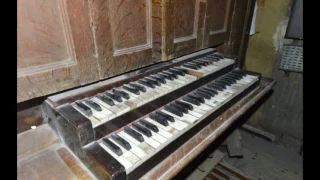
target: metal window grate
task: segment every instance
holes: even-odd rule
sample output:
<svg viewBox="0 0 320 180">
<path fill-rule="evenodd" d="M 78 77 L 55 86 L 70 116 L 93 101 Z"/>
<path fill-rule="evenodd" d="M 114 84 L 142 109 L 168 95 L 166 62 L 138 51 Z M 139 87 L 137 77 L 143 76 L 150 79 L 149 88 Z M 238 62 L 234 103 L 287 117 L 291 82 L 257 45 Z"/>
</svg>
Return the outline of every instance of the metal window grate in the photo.
<svg viewBox="0 0 320 180">
<path fill-rule="evenodd" d="M 301 46 L 299 46 L 285 45 L 283 54 L 279 69 L 286 70 L 286 71 L 303 72 L 303 47 Z"/>
</svg>

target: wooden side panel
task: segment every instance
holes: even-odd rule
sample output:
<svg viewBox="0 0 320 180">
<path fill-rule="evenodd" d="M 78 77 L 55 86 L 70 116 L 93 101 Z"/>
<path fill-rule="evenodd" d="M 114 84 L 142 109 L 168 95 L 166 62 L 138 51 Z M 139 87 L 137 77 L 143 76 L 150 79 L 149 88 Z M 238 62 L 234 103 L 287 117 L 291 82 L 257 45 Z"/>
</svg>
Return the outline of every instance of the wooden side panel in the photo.
<svg viewBox="0 0 320 180">
<path fill-rule="evenodd" d="M 228 39 L 230 31 L 231 22 L 232 16 L 234 9 L 234 4 L 235 0 L 207 0 L 205 27 L 203 47 L 209 47 L 221 44 L 226 42 Z"/>
<path fill-rule="evenodd" d="M 55 92 L 86 84 L 98 80 L 98 66 L 91 36 L 88 6 L 87 2 L 82 0 L 53 0 L 49 1 L 33 0 L 19 0 L 17 9 L 18 23 L 18 28 L 17 32 L 18 40 L 17 62 L 18 66 L 17 70 L 18 76 L 18 102 L 45 95 Z"/>
<path fill-rule="evenodd" d="M 178 56 L 184 55 L 193 52 L 202 48 L 203 32 L 205 12 L 206 2 L 199 0 L 166 0 L 164 8 L 164 45 L 164 60 L 168 60 Z"/>
<path fill-rule="evenodd" d="M 161 60 L 161 24 L 162 18 L 161 13 L 162 1 L 136 0 L 137 1 L 114 0 L 89 0 L 90 8 L 90 13 L 92 20 L 92 31 L 98 58 L 100 79 L 109 77 L 152 64 Z"/>
</svg>

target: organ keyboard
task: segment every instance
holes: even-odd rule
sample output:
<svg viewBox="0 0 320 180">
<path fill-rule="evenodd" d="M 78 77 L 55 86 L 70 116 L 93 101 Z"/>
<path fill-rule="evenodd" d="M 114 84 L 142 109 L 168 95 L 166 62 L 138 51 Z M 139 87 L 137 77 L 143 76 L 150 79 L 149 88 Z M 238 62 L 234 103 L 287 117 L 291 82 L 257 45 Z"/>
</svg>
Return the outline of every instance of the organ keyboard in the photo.
<svg viewBox="0 0 320 180">
<path fill-rule="evenodd" d="M 214 50 L 210 51 L 179 60 L 175 60 L 139 70 L 127 75 L 123 75 L 107 81 L 109 85 L 97 86 L 93 85 L 79 92 L 74 90 L 50 97 L 43 103 L 44 116 L 49 124 L 76 155 L 95 173 L 97 177 L 115 179 L 134 179 L 139 178 L 190 138 L 207 125 L 220 114 L 259 86 L 261 75 L 253 72 L 238 69 L 234 69 L 234 60 L 230 56 L 219 53 Z"/>
</svg>

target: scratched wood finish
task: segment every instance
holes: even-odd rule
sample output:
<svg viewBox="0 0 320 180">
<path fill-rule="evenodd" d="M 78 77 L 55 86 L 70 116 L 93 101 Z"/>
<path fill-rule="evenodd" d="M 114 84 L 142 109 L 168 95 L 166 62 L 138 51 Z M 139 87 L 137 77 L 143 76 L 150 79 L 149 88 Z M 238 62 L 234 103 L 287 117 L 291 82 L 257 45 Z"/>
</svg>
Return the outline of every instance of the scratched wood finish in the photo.
<svg viewBox="0 0 320 180">
<path fill-rule="evenodd" d="M 33 0 L 19 0 L 17 8 L 18 24 L 17 34 L 18 40 L 17 62 L 18 66 L 17 70 L 18 74 L 17 81 L 18 81 L 17 96 L 18 102 L 20 102 L 37 97 L 41 96 L 93 82 L 99 79 L 97 68 L 98 67 L 95 50 L 92 42 L 88 6 L 87 1 L 81 0 L 53 0 L 49 1 Z"/>
<path fill-rule="evenodd" d="M 98 58 L 100 79 L 106 78 L 126 72 L 161 61 L 162 31 L 162 11 L 161 9 L 162 5 L 161 1 L 138 0 L 134 1 L 116 0 L 89 0 L 90 8 L 90 15 L 92 19 L 92 31 Z"/>
<path fill-rule="evenodd" d="M 232 15 L 234 12 L 234 5 L 235 0 L 207 0 L 205 26 L 204 34 L 205 40 L 204 38 L 203 44 L 204 47 L 208 47 L 218 45 L 227 42 L 229 37 L 231 26 L 232 19 Z"/>
<path fill-rule="evenodd" d="M 262 78 L 260 82 L 260 87 L 255 91 L 251 94 L 244 98 L 238 103 L 234 105 L 228 110 L 205 127 L 189 140 L 160 163 L 154 168 L 144 175 L 141 179 L 170 179 L 178 173 L 188 164 L 213 142 L 232 124 L 245 112 L 250 108 L 264 95 L 271 90 L 271 88 L 275 85 L 275 81 L 267 78 Z"/>
</svg>

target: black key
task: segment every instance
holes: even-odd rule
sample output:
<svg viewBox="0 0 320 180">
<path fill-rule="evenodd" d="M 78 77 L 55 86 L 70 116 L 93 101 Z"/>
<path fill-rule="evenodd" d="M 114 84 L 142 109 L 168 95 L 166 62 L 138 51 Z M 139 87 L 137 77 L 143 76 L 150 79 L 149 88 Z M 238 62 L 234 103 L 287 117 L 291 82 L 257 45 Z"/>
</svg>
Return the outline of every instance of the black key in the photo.
<svg viewBox="0 0 320 180">
<path fill-rule="evenodd" d="M 225 89 L 223 87 L 213 84 L 208 84 L 207 87 L 214 90 L 218 91 L 222 91 Z"/>
<path fill-rule="evenodd" d="M 200 101 L 197 100 L 189 97 L 183 97 L 182 100 L 183 100 L 197 106 L 200 106 L 201 102 L 200 104 Z"/>
<path fill-rule="evenodd" d="M 129 94 L 123 91 L 115 89 L 112 89 L 113 93 L 114 93 L 128 100 L 129 98 L 130 100 L 130 98 Z"/>
<path fill-rule="evenodd" d="M 155 132 L 156 132 L 160 131 L 158 129 L 158 127 L 151 123 L 143 119 L 138 122 L 147 128 Z"/>
<path fill-rule="evenodd" d="M 190 94 L 186 96 L 197 100 L 201 103 L 204 103 L 205 102 L 203 98 L 197 95 L 191 94 Z"/>
<path fill-rule="evenodd" d="M 211 57 L 206 57 L 202 59 L 208 60 L 212 62 L 218 62 L 219 60 L 219 59 Z"/>
<path fill-rule="evenodd" d="M 209 65 L 209 63 L 204 61 L 194 60 L 192 62 L 200 64 L 203 66 L 205 66 Z"/>
<path fill-rule="evenodd" d="M 197 61 L 199 61 L 207 63 L 207 65 L 213 64 L 211 63 L 213 62 L 208 60 L 202 59 L 197 59 Z"/>
<path fill-rule="evenodd" d="M 233 74 L 235 74 L 242 77 L 247 75 L 243 72 L 234 70 L 230 73 Z"/>
<path fill-rule="evenodd" d="M 210 100 L 211 98 L 212 97 L 208 94 L 197 90 L 197 91 L 193 93 L 193 95 L 201 97 L 205 99 L 206 99 Z"/>
<path fill-rule="evenodd" d="M 224 59 L 224 56 L 217 54 L 213 54 L 209 56 L 214 57 L 216 57 L 220 59 Z"/>
<path fill-rule="evenodd" d="M 112 151 L 119 156 L 121 156 L 123 153 L 121 149 L 107 138 L 103 138 L 103 141 L 104 145 L 105 145 Z"/>
<path fill-rule="evenodd" d="M 225 76 L 224 76 L 219 79 L 231 81 L 232 83 L 236 83 L 238 81 L 236 79 L 231 77 Z"/>
<path fill-rule="evenodd" d="M 228 77 L 233 78 L 237 80 L 241 80 L 242 78 L 243 77 L 235 74 L 228 73 L 230 74 L 227 74 L 224 76 Z"/>
<path fill-rule="evenodd" d="M 169 105 L 165 105 L 164 108 L 165 110 L 180 117 L 182 117 L 183 116 L 183 112 L 174 107 Z"/>
<path fill-rule="evenodd" d="M 140 142 L 144 142 L 144 140 L 143 136 L 129 127 L 124 127 L 124 132 L 131 136 L 132 137 Z"/>
<path fill-rule="evenodd" d="M 122 100 L 121 96 L 118 95 L 113 93 L 107 92 L 105 92 L 105 95 L 109 97 L 114 100 L 119 101 L 117 102 L 122 102 Z"/>
<path fill-rule="evenodd" d="M 168 74 L 162 73 L 158 73 L 158 74 L 163 76 L 165 79 L 170 80 L 172 81 L 174 78 Z"/>
<path fill-rule="evenodd" d="M 217 95 L 218 93 L 215 89 L 211 89 L 206 87 L 203 87 L 202 89 L 210 92 L 214 95 Z"/>
<path fill-rule="evenodd" d="M 155 79 L 151 77 L 147 77 L 143 79 L 147 80 L 153 84 L 157 86 L 161 86 L 161 82 L 156 79 Z"/>
<path fill-rule="evenodd" d="M 148 86 L 146 87 L 153 88 L 154 90 L 155 86 L 155 85 L 151 83 L 150 82 L 143 79 L 140 79 L 138 82 L 143 85 Z"/>
<path fill-rule="evenodd" d="M 172 117 L 172 116 L 165 113 L 161 111 L 156 111 L 155 113 L 159 116 L 161 116 L 165 118 L 169 121 L 171 122 L 175 122 L 174 117 Z"/>
<path fill-rule="evenodd" d="M 231 86 L 233 84 L 228 82 L 227 81 L 218 79 L 219 80 L 215 80 L 216 83 L 228 86 Z"/>
<path fill-rule="evenodd" d="M 83 101 L 92 108 L 96 110 L 97 111 L 102 111 L 101 107 L 100 106 L 100 105 L 89 99 L 87 99 Z"/>
<path fill-rule="evenodd" d="M 173 68 L 170 68 L 169 71 L 170 72 L 177 75 L 185 76 L 185 73 L 181 71 L 179 71 Z"/>
<path fill-rule="evenodd" d="M 140 95 L 140 93 L 138 89 L 136 88 L 125 85 L 124 84 L 123 89 L 124 89 L 134 94 L 139 95 Z"/>
<path fill-rule="evenodd" d="M 151 137 L 152 135 L 150 130 L 142 126 L 136 122 L 132 123 L 132 125 L 135 129 L 136 127 L 136 130 L 148 137 Z"/>
<path fill-rule="evenodd" d="M 148 115 L 150 116 L 149 117 L 153 120 L 154 120 L 159 123 L 163 125 L 164 126 L 168 126 L 169 124 L 166 119 L 162 117 L 152 113 Z"/>
<path fill-rule="evenodd" d="M 112 134 L 111 137 L 111 138 L 119 144 L 124 148 L 129 151 L 132 147 L 131 146 L 129 142 L 128 142 L 124 139 L 116 134 Z"/>
<path fill-rule="evenodd" d="M 175 79 L 178 79 L 178 75 L 174 73 L 167 71 L 165 71 L 161 72 L 169 75 Z"/>
<path fill-rule="evenodd" d="M 188 70 L 181 68 L 177 67 L 174 67 L 172 68 L 183 72 L 186 74 L 189 74 Z"/>
<path fill-rule="evenodd" d="M 178 104 L 179 104 L 190 110 L 193 110 L 193 106 L 187 103 L 186 103 L 179 100 L 174 101 Z"/>
<path fill-rule="evenodd" d="M 213 82 L 208 84 L 218 86 L 224 89 L 226 89 L 226 85 L 221 83 Z"/>
<path fill-rule="evenodd" d="M 213 97 L 215 94 L 210 91 L 207 90 L 203 88 L 199 88 L 198 91 L 205 93 L 209 95 L 211 96 L 209 97 Z"/>
<path fill-rule="evenodd" d="M 198 63 L 190 62 L 186 63 L 192 65 L 199 67 L 197 68 L 203 68 L 201 67 L 203 66 Z"/>
<path fill-rule="evenodd" d="M 224 78 L 219 78 L 218 80 L 224 81 L 229 83 L 230 85 L 234 84 L 233 80 L 228 79 L 223 77 Z"/>
<path fill-rule="evenodd" d="M 113 100 L 102 94 L 98 94 L 96 97 L 105 103 L 111 106 L 114 106 L 115 104 L 113 101 Z"/>
<path fill-rule="evenodd" d="M 142 92 L 146 92 L 146 88 L 138 84 L 130 83 L 129 84 L 130 86 L 137 89 Z"/>
<path fill-rule="evenodd" d="M 188 64 L 183 64 L 183 66 L 191 69 L 197 70 L 200 69 L 196 66 L 195 66 Z"/>
<path fill-rule="evenodd" d="M 151 75 L 151 77 L 155 79 L 159 82 L 163 84 L 166 84 L 166 81 L 164 77 L 159 75 Z"/>
<path fill-rule="evenodd" d="M 84 111 L 85 114 L 89 116 L 92 115 L 92 110 L 84 104 L 82 102 L 78 101 L 76 101 L 75 104 Z"/>
<path fill-rule="evenodd" d="M 177 103 L 174 102 L 170 104 L 170 105 L 183 112 L 184 113 L 188 113 L 188 109 L 185 107 Z"/>
</svg>

